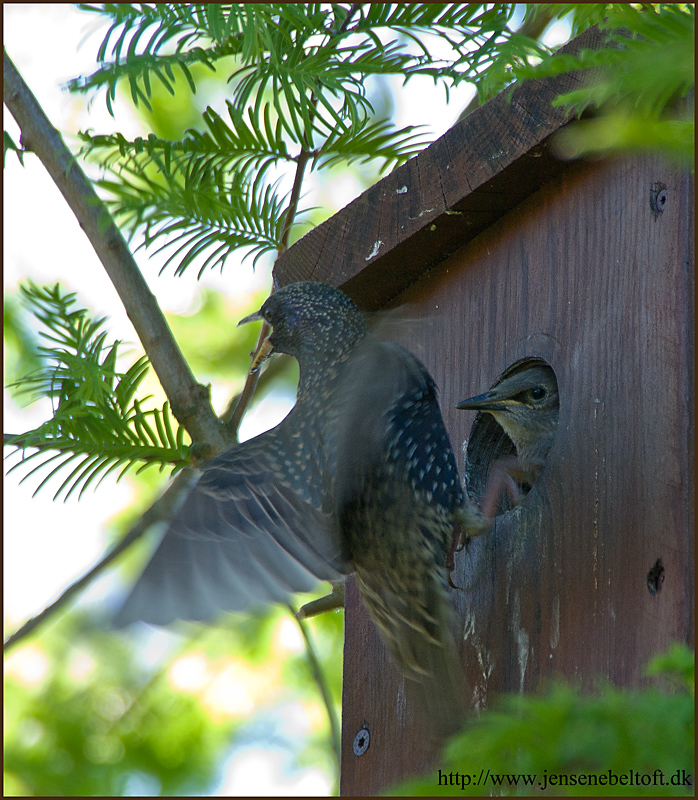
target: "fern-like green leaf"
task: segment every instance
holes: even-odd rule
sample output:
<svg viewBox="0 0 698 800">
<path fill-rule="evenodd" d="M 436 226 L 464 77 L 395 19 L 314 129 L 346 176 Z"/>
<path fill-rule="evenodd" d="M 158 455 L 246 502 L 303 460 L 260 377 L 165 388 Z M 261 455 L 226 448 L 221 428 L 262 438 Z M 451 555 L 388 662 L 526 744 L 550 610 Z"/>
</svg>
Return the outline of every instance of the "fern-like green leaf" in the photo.
<svg viewBox="0 0 698 800">
<path fill-rule="evenodd" d="M 617 151 L 647 150 L 690 163 L 694 160 L 694 128 L 692 103 L 681 110 L 676 102 L 690 93 L 695 81 L 695 18 L 694 6 L 689 4 L 614 4 L 607 6 L 599 27 L 606 32 L 607 43 L 597 50 L 583 50 L 577 55 L 558 53 L 545 57 L 539 65 L 517 65 L 513 70 L 519 79 L 543 78 L 569 72 L 584 72 L 586 79 L 579 89 L 560 96 L 552 103 L 579 115 L 588 108 L 600 115 L 595 119 L 583 121 L 562 131 L 557 139 L 560 152 L 568 158 Z M 589 18 L 581 4 L 573 4 L 574 14 Z"/>
<path fill-rule="evenodd" d="M 134 103 L 149 106 L 155 81 L 174 93 L 177 70 L 197 90 L 191 67 L 198 62 L 215 71 L 226 56 L 232 99 L 227 102 L 227 119 L 209 107 L 203 112 L 201 130 L 191 130 L 178 142 L 151 136 L 128 141 L 119 133 L 106 137 L 82 133 L 83 153 L 96 158 L 109 172 L 100 183 L 120 224 L 131 236 L 140 229 L 147 245 L 170 248 L 168 262 L 180 273 L 196 260 L 204 261 L 199 273 L 210 266 L 222 266 L 235 248 L 246 248 L 256 261 L 263 253 L 278 249 L 287 214 L 285 201 L 262 175 L 274 167 L 293 171 L 295 159 L 304 151 L 315 168 L 378 159 L 384 171 L 416 154 L 428 141 L 411 128 L 395 129 L 391 123 L 376 119 L 365 87 L 368 76 L 401 75 L 406 82 L 417 75 L 429 76 L 447 88 L 468 79 L 477 83 L 481 91 L 494 92 L 511 79 L 511 66 L 548 51 L 511 30 L 516 4 L 380 3 L 367 4 L 267 3 L 221 5 L 167 3 L 84 5 L 80 8 L 107 19 L 109 25 L 98 52 L 100 67 L 94 74 L 68 84 L 75 91 L 106 89 L 110 109 L 119 82 L 127 83 Z"/>
<path fill-rule="evenodd" d="M 52 401 L 53 416 L 40 426 L 5 442 L 22 453 L 22 457 L 9 471 L 21 468 L 27 470 L 23 481 L 42 470 L 47 472 L 38 485 L 36 493 L 53 477 L 71 467 L 71 471 L 62 481 L 53 498 L 64 494 L 66 499 L 79 488 L 81 495 L 92 484 L 123 465 L 122 474 L 132 468 L 156 465 L 162 468 L 169 465 L 179 469 L 188 463 L 188 448 L 184 443 L 184 430 L 179 426 L 173 430 L 169 405 L 145 410 L 143 405 L 149 398 L 136 399 L 136 394 L 148 370 L 147 358 L 141 357 L 124 373 L 117 371 L 118 342 L 107 345 L 103 319 L 92 319 L 86 309 L 76 308 L 76 294 L 63 294 L 59 286 L 40 287 L 30 283 L 20 288 L 25 300 L 45 328 L 40 334 L 46 343 L 39 348 L 44 363 L 41 367 L 16 383 L 20 390 L 30 392 L 35 399 L 46 397 Z"/>
<path fill-rule="evenodd" d="M 173 159 L 169 173 L 165 161 L 156 156 L 149 157 L 135 156 L 119 167 L 118 180 L 101 180 L 98 185 L 110 194 L 107 202 L 118 221 L 132 236 L 138 229 L 144 233 L 144 246 L 159 245 L 155 252 L 173 248 L 163 268 L 177 261 L 175 272 L 179 275 L 194 261 L 205 255 L 199 275 L 210 267 L 221 266 L 238 248 L 247 248 L 255 263 L 263 254 L 279 248 L 286 211 L 286 199 L 278 194 L 278 183 L 268 183 L 262 172 L 253 180 L 238 172 L 231 176 L 217 163 L 210 161 L 204 174 L 197 163 L 176 164 Z"/>
</svg>

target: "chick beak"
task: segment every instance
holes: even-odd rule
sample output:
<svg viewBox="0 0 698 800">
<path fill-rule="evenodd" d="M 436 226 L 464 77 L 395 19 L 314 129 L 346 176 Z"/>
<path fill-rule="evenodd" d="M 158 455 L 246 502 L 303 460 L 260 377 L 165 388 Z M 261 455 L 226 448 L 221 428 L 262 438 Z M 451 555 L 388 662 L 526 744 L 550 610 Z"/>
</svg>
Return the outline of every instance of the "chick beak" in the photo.
<svg viewBox="0 0 698 800">
<path fill-rule="evenodd" d="M 509 404 L 509 398 L 499 396 L 496 391 L 491 390 L 482 394 L 467 399 L 456 404 L 456 408 L 460 410 L 491 411 L 495 411 L 505 409 Z"/>
</svg>

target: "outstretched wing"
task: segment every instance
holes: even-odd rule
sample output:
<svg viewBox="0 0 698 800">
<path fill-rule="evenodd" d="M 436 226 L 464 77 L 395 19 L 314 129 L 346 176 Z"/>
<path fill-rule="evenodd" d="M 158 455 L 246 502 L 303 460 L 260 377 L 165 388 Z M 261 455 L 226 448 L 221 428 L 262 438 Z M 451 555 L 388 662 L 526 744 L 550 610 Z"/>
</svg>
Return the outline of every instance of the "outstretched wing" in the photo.
<svg viewBox="0 0 698 800">
<path fill-rule="evenodd" d="M 277 455 L 289 451 L 282 431 L 277 428 L 240 445 L 212 460 L 172 521 L 162 541 L 114 621 L 118 628 L 138 620 L 158 624 L 166 624 L 176 619 L 204 621 L 223 611 L 239 611 L 271 602 L 287 602 L 293 593 L 312 590 L 319 580 L 339 580 L 345 570 L 332 517 L 319 507 L 317 486 L 303 495 L 290 486 L 294 481 L 284 475 L 284 462 Z"/>
</svg>

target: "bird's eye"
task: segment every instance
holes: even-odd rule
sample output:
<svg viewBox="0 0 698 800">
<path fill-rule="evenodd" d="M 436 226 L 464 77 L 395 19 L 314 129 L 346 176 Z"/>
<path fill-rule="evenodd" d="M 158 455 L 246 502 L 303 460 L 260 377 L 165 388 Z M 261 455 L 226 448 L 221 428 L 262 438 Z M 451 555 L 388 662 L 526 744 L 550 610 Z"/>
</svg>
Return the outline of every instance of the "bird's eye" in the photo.
<svg viewBox="0 0 698 800">
<path fill-rule="evenodd" d="M 271 323 L 272 314 L 270 309 L 268 308 L 263 310 L 262 311 L 262 316 L 266 322 Z"/>
<path fill-rule="evenodd" d="M 534 387 L 530 392 L 530 397 L 534 400 L 538 401 L 545 397 L 546 393 L 545 389 L 541 387 Z"/>
</svg>

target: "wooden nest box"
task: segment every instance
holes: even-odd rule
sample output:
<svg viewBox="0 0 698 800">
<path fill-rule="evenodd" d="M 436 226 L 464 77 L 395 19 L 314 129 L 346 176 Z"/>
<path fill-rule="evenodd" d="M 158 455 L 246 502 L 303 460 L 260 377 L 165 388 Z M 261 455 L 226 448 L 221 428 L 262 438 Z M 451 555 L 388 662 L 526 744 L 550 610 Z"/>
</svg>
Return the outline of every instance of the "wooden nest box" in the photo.
<svg viewBox="0 0 698 800">
<path fill-rule="evenodd" d="M 552 155 L 549 141 L 569 118 L 549 101 L 578 84 L 574 75 L 521 85 L 510 99 L 501 94 L 462 120 L 431 146 L 378 183 L 287 251 L 277 264 L 276 281 L 319 280 L 342 287 L 366 311 L 409 303 L 411 323 L 398 328 L 399 340 L 425 363 L 440 389 L 441 408 L 461 470 L 475 415 L 453 408 L 458 401 L 487 390 L 507 368 L 522 358 L 544 359 L 555 370 L 560 394 L 559 424 L 545 470 L 520 507 L 499 517 L 494 531 L 457 556 L 454 580 L 464 591 L 454 592 L 464 676 L 475 709 L 499 692 L 536 692 L 554 675 L 579 678 L 588 687 L 600 675 L 619 685 L 638 684 L 646 661 L 674 641 L 693 641 L 693 177 L 653 157 L 629 157 L 595 162 L 560 162 Z M 435 758 L 404 699 L 403 681 L 387 655 L 351 580 L 347 587 L 341 793 L 372 795 L 399 779 L 433 767 Z M 570 50 L 599 46 L 600 34 L 593 28 L 568 45 Z M 370 747 L 355 755 L 354 740 L 362 729 L 369 731 Z"/>
</svg>

